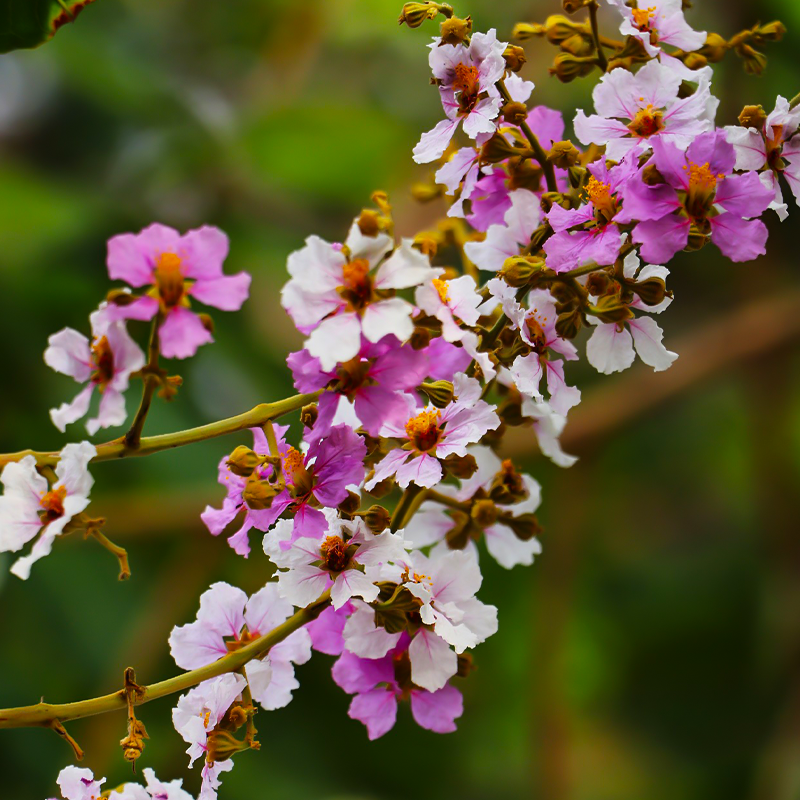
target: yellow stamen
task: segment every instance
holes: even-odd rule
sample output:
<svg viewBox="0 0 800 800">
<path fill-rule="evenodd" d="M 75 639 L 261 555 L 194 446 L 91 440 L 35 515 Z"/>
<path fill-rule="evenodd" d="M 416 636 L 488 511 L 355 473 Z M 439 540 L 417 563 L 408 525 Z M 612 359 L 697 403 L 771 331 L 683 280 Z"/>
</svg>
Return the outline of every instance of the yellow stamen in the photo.
<svg viewBox="0 0 800 800">
<path fill-rule="evenodd" d="M 611 185 L 600 181 L 593 177 L 591 177 L 588 182 L 585 190 L 589 200 L 592 204 L 597 212 L 604 216 L 609 221 L 617 213 L 616 205 Z"/>
<path fill-rule="evenodd" d="M 468 95 L 473 95 L 477 94 L 479 87 L 479 73 L 477 67 L 459 63 L 455 68 L 455 79 L 453 83 L 453 89 L 464 93 Z"/>
<path fill-rule="evenodd" d="M 184 279 L 181 267 L 182 263 L 181 257 L 174 253 L 167 252 L 159 255 L 156 260 L 155 275 L 155 281 L 159 296 L 165 309 L 175 308 L 181 301 L 185 292 Z"/>
<path fill-rule="evenodd" d="M 291 446 L 283 457 L 283 471 L 291 477 L 300 469 L 303 469 L 303 456 L 298 450 Z"/>
<path fill-rule="evenodd" d="M 90 380 L 102 387 L 113 379 L 114 375 L 114 357 L 109 343 L 107 337 L 103 336 L 94 343 L 91 348 L 91 362 L 95 368 Z"/>
<path fill-rule="evenodd" d="M 657 8 L 654 6 L 644 9 L 632 9 L 633 25 L 639 30 L 643 32 L 652 30 L 652 21 L 655 15 Z"/>
<path fill-rule="evenodd" d="M 68 492 L 65 487 L 61 486 L 42 494 L 40 505 L 43 510 L 39 512 L 41 520 L 45 523 L 52 521 L 61 517 L 64 513 L 64 501 Z"/>
<path fill-rule="evenodd" d="M 448 281 L 435 278 L 432 281 L 442 303 L 448 303 L 449 299 L 448 290 Z"/>
<path fill-rule="evenodd" d="M 405 428 L 407 434 L 417 448 L 422 451 L 426 451 L 432 449 L 438 441 L 440 433 L 439 422 L 441 415 L 440 410 L 424 410 L 407 422 Z"/>
<path fill-rule="evenodd" d="M 656 108 L 651 104 L 640 109 L 627 127 L 634 135 L 643 138 L 649 137 L 659 132 L 664 129 L 663 117 L 661 109 Z"/>
</svg>

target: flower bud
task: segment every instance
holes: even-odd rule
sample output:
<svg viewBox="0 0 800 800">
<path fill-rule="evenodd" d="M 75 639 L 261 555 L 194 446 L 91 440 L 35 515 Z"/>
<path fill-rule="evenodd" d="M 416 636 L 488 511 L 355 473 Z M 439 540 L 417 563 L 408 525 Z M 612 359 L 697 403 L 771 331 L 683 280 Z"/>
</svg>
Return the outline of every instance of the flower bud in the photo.
<svg viewBox="0 0 800 800">
<path fill-rule="evenodd" d="M 744 107 L 738 118 L 739 124 L 744 127 L 753 128 L 760 131 L 763 127 L 768 116 L 761 105 L 749 105 Z"/>
<path fill-rule="evenodd" d="M 477 668 L 473 665 L 473 657 L 469 652 L 465 652 L 458 655 L 457 662 L 457 677 L 464 678 L 468 676 L 470 672 Z"/>
<path fill-rule="evenodd" d="M 541 206 L 544 212 L 547 213 L 551 210 L 554 205 L 559 205 L 568 210 L 571 206 L 570 198 L 559 192 L 544 192 L 541 197 Z"/>
<path fill-rule="evenodd" d="M 370 237 L 376 237 L 382 230 L 381 218 L 377 212 L 371 209 L 363 209 L 358 219 L 357 223 L 362 235 Z"/>
<path fill-rule="evenodd" d="M 230 758 L 235 754 L 249 748 L 249 746 L 235 737 L 232 733 L 222 730 L 214 730 L 209 733 L 207 741 L 207 759 L 211 762 L 225 761 Z"/>
<path fill-rule="evenodd" d="M 619 323 L 631 318 L 634 316 L 629 307 L 621 300 L 617 294 L 609 294 L 600 298 L 595 306 L 589 306 L 587 310 L 602 322 L 607 323 Z"/>
<path fill-rule="evenodd" d="M 419 388 L 428 398 L 433 405 L 438 408 L 443 408 L 453 401 L 454 393 L 454 389 L 453 385 L 450 381 L 441 380 L 430 383 L 422 383 Z"/>
<path fill-rule="evenodd" d="M 514 256 L 507 259 L 504 263 L 502 268 L 498 274 L 508 285 L 514 288 L 521 288 L 528 285 L 534 275 L 544 270 L 545 266 L 544 258 L 532 256 Z"/>
<path fill-rule="evenodd" d="M 475 457 L 470 454 L 464 456 L 460 456 L 456 454 L 451 454 L 444 458 L 442 462 L 445 469 L 455 477 L 464 480 L 471 478 L 477 472 L 478 466 Z"/>
<path fill-rule="evenodd" d="M 561 82 L 568 83 L 578 77 L 583 77 L 589 75 L 593 70 L 595 66 L 594 58 L 588 57 L 580 57 L 567 53 L 561 53 L 555 57 L 553 64 L 548 70 L 551 75 L 555 75 Z"/>
<path fill-rule="evenodd" d="M 728 42 L 723 37 L 716 33 L 711 32 L 707 34 L 706 42 L 697 52 L 704 56 L 709 62 L 714 63 L 720 62 L 725 56 L 729 48 Z"/>
<path fill-rule="evenodd" d="M 522 415 L 522 411 L 521 396 L 515 392 L 513 396 L 505 399 L 497 409 L 497 413 L 500 418 L 506 425 L 514 427 L 522 425 L 526 423 L 528 419 Z"/>
<path fill-rule="evenodd" d="M 689 69 L 695 71 L 702 69 L 708 65 L 708 59 L 700 53 L 692 52 L 687 55 L 684 60 L 684 65 Z"/>
<path fill-rule="evenodd" d="M 368 528 L 374 533 L 378 534 L 384 531 L 389 525 L 391 521 L 391 516 L 387 509 L 380 505 L 374 503 L 363 515 L 363 519 Z"/>
<path fill-rule="evenodd" d="M 300 420 L 305 428 L 312 428 L 316 422 L 319 414 L 317 403 L 311 403 L 302 407 L 300 414 Z"/>
<path fill-rule="evenodd" d="M 685 252 L 692 252 L 699 251 L 706 244 L 708 236 L 708 232 L 702 229 L 693 223 L 690 228 L 686 247 L 684 249 Z"/>
<path fill-rule="evenodd" d="M 443 21 L 440 26 L 441 38 L 441 43 L 444 44 L 456 45 L 461 44 L 465 41 L 472 31 L 472 20 L 469 16 L 465 19 L 461 19 L 455 16 L 451 16 L 450 18 Z"/>
<path fill-rule="evenodd" d="M 349 490 L 347 496 L 337 507 L 342 515 L 351 518 L 353 517 L 360 507 L 361 499 L 360 495 Z"/>
<path fill-rule="evenodd" d="M 112 289 L 107 293 L 106 298 L 107 302 L 114 305 L 122 307 L 129 305 L 139 299 L 128 290 L 120 289 Z"/>
<path fill-rule="evenodd" d="M 412 348 L 416 351 L 422 350 L 430 344 L 432 334 L 429 328 L 418 326 L 414 328 L 414 329 L 409 341 Z"/>
<path fill-rule="evenodd" d="M 197 315 L 203 327 L 210 333 L 213 334 L 214 332 L 214 324 L 213 320 L 211 316 L 205 313 L 200 313 Z"/>
<path fill-rule="evenodd" d="M 255 479 L 251 476 L 248 480 L 243 491 L 243 499 L 249 508 L 256 510 L 262 510 L 270 507 L 274 498 L 277 493 L 275 487 L 268 481 Z"/>
<path fill-rule="evenodd" d="M 438 4 L 431 2 L 410 2 L 404 4 L 398 21 L 400 25 L 405 24 L 410 28 L 416 28 L 422 25 L 425 20 L 435 18 L 439 12 Z"/>
<path fill-rule="evenodd" d="M 519 40 L 526 40 L 535 37 L 542 37 L 546 32 L 546 27 L 537 23 L 517 23 L 514 27 L 512 33 L 512 38 Z"/>
<path fill-rule="evenodd" d="M 608 273 L 603 270 L 598 270 L 587 275 L 585 286 L 590 295 L 597 296 L 601 296 L 607 293 L 611 283 Z"/>
<path fill-rule="evenodd" d="M 547 156 L 549 161 L 559 168 L 566 169 L 573 166 L 578 163 L 580 156 L 579 152 L 572 142 L 564 141 L 554 142 Z"/>
<path fill-rule="evenodd" d="M 472 504 L 470 514 L 474 522 L 482 528 L 488 527 L 492 525 L 496 522 L 498 512 L 495 503 L 489 499 L 480 499 Z"/>
<path fill-rule="evenodd" d="M 253 450 L 246 446 L 242 445 L 236 447 L 229 456 L 226 463 L 231 472 L 241 477 L 249 477 L 261 462 L 261 458 Z"/>
<path fill-rule="evenodd" d="M 522 477 L 516 470 L 512 461 L 508 459 L 502 462 L 501 470 L 495 475 L 490 486 L 489 493 L 490 498 L 496 502 L 506 505 L 522 501 L 527 498 L 528 492 Z"/>
<path fill-rule="evenodd" d="M 368 493 L 371 496 L 379 499 L 387 495 L 391 491 L 394 486 L 394 479 L 390 477 L 385 479 L 374 486 Z M 370 480 L 374 475 L 374 469 L 367 476 L 367 480 Z"/>
<path fill-rule="evenodd" d="M 545 30 L 547 38 L 551 43 L 557 45 L 576 33 L 580 29 L 577 25 L 562 15 L 550 15 L 545 22 Z"/>
<path fill-rule="evenodd" d="M 426 203 L 437 199 L 444 194 L 444 187 L 431 181 L 429 182 L 418 182 L 413 184 L 411 188 L 411 194 L 413 198 L 419 202 Z"/>
<path fill-rule="evenodd" d="M 535 514 L 531 513 L 527 513 L 516 517 L 504 517 L 502 520 L 503 524 L 511 528 L 517 538 L 523 541 L 528 541 L 534 537 L 541 534 L 542 528 Z"/>
<path fill-rule="evenodd" d="M 525 51 L 522 47 L 513 45 L 508 45 L 503 54 L 507 68 L 513 72 L 519 72 L 526 61 Z"/>
<path fill-rule="evenodd" d="M 588 5 L 591 0 L 562 0 L 562 6 L 565 12 L 569 14 L 575 14 L 579 10 Z"/>
<path fill-rule="evenodd" d="M 649 186 L 664 184 L 665 180 L 663 176 L 654 164 L 650 163 L 642 171 L 641 175 L 644 183 Z"/>
<path fill-rule="evenodd" d="M 644 281 L 630 284 L 630 288 L 635 292 L 646 305 L 655 306 L 663 302 L 668 293 L 667 292 L 665 282 L 662 278 L 652 277 Z"/>
<path fill-rule="evenodd" d="M 560 313 L 557 318 L 555 328 L 558 335 L 562 338 L 571 340 L 576 336 L 582 326 L 582 315 L 579 307 L 574 309 Z"/>
<path fill-rule="evenodd" d="M 608 64 L 607 71 L 610 72 L 616 69 L 623 69 L 631 72 L 634 61 L 632 57 L 625 57 L 620 56 L 609 59 Z"/>
<path fill-rule="evenodd" d="M 552 229 L 548 223 L 544 222 L 535 230 L 531 236 L 531 240 L 530 247 L 532 251 L 536 251 L 540 249 L 545 240 L 552 234 Z"/>
<path fill-rule="evenodd" d="M 768 41 L 776 42 L 781 40 L 786 32 L 786 26 L 781 22 L 777 20 L 757 27 L 754 32 L 754 37 L 760 43 Z"/>
<path fill-rule="evenodd" d="M 513 101 L 504 105 L 501 110 L 504 119 L 511 124 L 515 125 L 519 125 L 527 119 L 528 109 L 524 103 Z"/>
<path fill-rule="evenodd" d="M 562 50 L 576 56 L 588 56 L 594 52 L 594 45 L 592 39 L 582 34 L 577 33 L 561 41 L 560 46 Z"/>
<path fill-rule="evenodd" d="M 749 45 L 743 44 L 736 48 L 737 54 L 743 59 L 745 71 L 749 74 L 759 76 L 763 73 L 767 65 L 767 60 L 766 56 Z"/>
<path fill-rule="evenodd" d="M 435 256 L 438 250 L 439 244 L 438 240 L 435 237 L 428 233 L 419 233 L 414 237 L 413 246 L 422 253 L 430 257 Z"/>
<path fill-rule="evenodd" d="M 526 147 L 522 147 L 508 140 L 502 133 L 497 132 L 482 146 L 480 158 L 481 162 L 487 164 L 498 163 L 510 158 L 528 155 L 532 152 Z"/>
<path fill-rule="evenodd" d="M 470 516 L 464 512 L 460 511 L 455 511 L 451 513 L 456 525 L 446 533 L 445 540 L 450 550 L 463 550 L 467 545 L 470 539 L 474 535 L 479 535 L 480 531 L 476 529 Z"/>
</svg>

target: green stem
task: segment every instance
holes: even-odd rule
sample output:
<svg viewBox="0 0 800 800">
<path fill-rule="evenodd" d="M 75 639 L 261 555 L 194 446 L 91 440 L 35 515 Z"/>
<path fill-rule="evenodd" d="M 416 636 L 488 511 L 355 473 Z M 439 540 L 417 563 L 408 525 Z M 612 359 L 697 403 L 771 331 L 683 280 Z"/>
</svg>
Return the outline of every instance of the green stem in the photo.
<svg viewBox="0 0 800 800">
<path fill-rule="evenodd" d="M 445 495 L 434 490 L 429 489 L 426 493 L 426 499 L 428 499 L 443 505 L 459 510 L 469 512 L 470 508 L 470 504 L 466 502 L 461 502 L 452 497 Z"/>
<path fill-rule="evenodd" d="M 800 105 L 800 93 L 798 93 L 791 99 L 789 104 L 790 108 L 791 109 L 795 108 L 799 103 Z"/>
<path fill-rule="evenodd" d="M 588 6 L 592 34 L 595 44 L 597 55 L 598 64 L 604 73 L 607 71 L 608 63 L 607 59 L 602 47 L 602 41 L 599 32 L 599 28 L 597 16 L 598 8 L 597 0 L 591 0 Z"/>
<path fill-rule="evenodd" d="M 405 490 L 393 513 L 390 525 L 390 531 L 395 532 L 404 526 L 407 521 L 416 509 L 415 501 L 418 497 L 420 503 L 424 497 L 419 495 L 425 490 L 412 482 Z"/>
<path fill-rule="evenodd" d="M 533 151 L 535 160 L 539 163 L 544 173 L 548 191 L 553 192 L 557 192 L 557 184 L 553 164 L 548 160 L 546 152 L 526 121 L 523 121 L 519 126 L 529 143 Z M 503 80 L 496 84 L 505 103 L 511 102 L 511 98 L 507 90 Z"/>
<path fill-rule="evenodd" d="M 309 622 L 315 619 L 330 602 L 330 597 L 327 591 L 317 601 L 298 611 L 276 628 L 241 648 L 204 667 L 189 671 L 175 677 L 146 686 L 141 694 L 131 695 L 132 701 L 137 706 L 190 688 L 204 681 L 242 668 L 246 663 L 267 653 L 272 647 Z M 39 703 L 30 706 L 0 710 L 0 728 L 41 727 L 55 727 L 66 721 L 128 708 L 128 693 L 123 688 L 115 693 L 82 701 L 62 704 Z"/>
<path fill-rule="evenodd" d="M 298 395 L 272 403 L 263 403 L 239 415 L 183 431 L 142 438 L 139 446 L 135 451 L 128 448 L 123 437 L 98 445 L 97 454 L 91 462 L 104 461 L 134 456 L 141 456 L 203 441 L 254 427 L 259 427 L 272 420 L 291 412 L 299 410 L 305 405 L 316 400 L 320 392 Z M 17 462 L 29 455 L 34 456 L 38 466 L 55 466 L 59 460 L 58 451 L 44 452 L 29 449 L 9 454 L 0 455 L 0 468 L 11 462 Z"/>
<path fill-rule="evenodd" d="M 142 432 L 151 404 L 153 396 L 161 380 L 158 373 L 159 347 L 159 329 L 162 319 L 161 312 L 153 320 L 151 328 L 148 350 L 149 355 L 147 364 L 143 371 L 143 389 L 141 402 L 130 428 L 126 434 L 124 440 L 126 447 L 132 450 L 138 449 L 140 445 Z"/>
</svg>

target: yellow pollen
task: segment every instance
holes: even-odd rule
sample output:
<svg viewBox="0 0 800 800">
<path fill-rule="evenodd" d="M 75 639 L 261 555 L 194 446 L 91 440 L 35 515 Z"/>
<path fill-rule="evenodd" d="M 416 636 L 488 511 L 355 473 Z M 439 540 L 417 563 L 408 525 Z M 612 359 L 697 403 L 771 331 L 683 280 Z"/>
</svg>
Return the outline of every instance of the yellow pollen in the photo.
<svg viewBox="0 0 800 800">
<path fill-rule="evenodd" d="M 607 213 L 609 218 L 614 216 L 615 210 L 615 204 L 612 192 L 611 185 L 600 181 L 591 176 L 586 186 L 585 190 L 589 200 L 596 210 Z"/>
<path fill-rule="evenodd" d="M 449 300 L 448 289 L 448 281 L 435 278 L 432 281 L 442 303 L 446 304 Z"/>
<path fill-rule="evenodd" d="M 343 286 L 347 288 L 355 290 L 363 286 L 365 282 L 370 269 L 369 262 L 365 259 L 355 259 L 343 266 Z"/>
<path fill-rule="evenodd" d="M 641 138 L 646 138 L 659 132 L 664 129 L 662 110 L 654 107 L 652 104 L 648 104 L 637 112 L 635 116 L 627 126 L 631 133 Z M 639 99 L 643 102 L 643 97 Z"/>
<path fill-rule="evenodd" d="M 647 31 L 651 30 L 652 20 L 655 15 L 657 8 L 655 6 L 644 9 L 632 9 L 632 16 L 635 27 L 641 31 Z"/>
<path fill-rule="evenodd" d="M 154 274 L 157 290 L 163 306 L 167 309 L 173 308 L 179 304 L 184 294 L 184 280 L 181 268 L 182 260 L 176 253 L 166 252 L 157 256 Z"/>
<path fill-rule="evenodd" d="M 113 379 L 114 375 L 114 357 L 113 352 L 109 343 L 107 337 L 103 336 L 95 341 L 91 348 L 91 362 L 95 368 L 90 380 L 102 387 Z"/>
<path fill-rule="evenodd" d="M 455 68 L 455 79 L 452 85 L 454 90 L 464 92 L 465 94 L 472 95 L 477 93 L 479 86 L 479 75 L 477 67 L 459 63 Z"/>
<path fill-rule="evenodd" d="M 683 169 L 689 171 L 689 181 L 690 189 L 712 192 L 716 187 L 718 182 L 724 179 L 724 174 L 714 174 L 711 170 L 708 162 L 702 165 L 698 165 L 690 162 L 689 165 L 684 165 Z"/>
<path fill-rule="evenodd" d="M 39 512 L 40 517 L 45 524 L 64 515 L 64 503 L 67 493 L 66 488 L 62 486 L 51 490 L 42 494 L 40 504 L 42 511 Z"/>
<path fill-rule="evenodd" d="M 437 428 L 441 415 L 440 410 L 425 410 L 411 419 L 406 423 L 405 430 L 410 439 L 416 438 L 427 435 L 432 429 Z"/>
<path fill-rule="evenodd" d="M 291 446 L 283 458 L 283 471 L 291 476 L 299 469 L 303 467 L 303 456 L 298 450 Z"/>
</svg>

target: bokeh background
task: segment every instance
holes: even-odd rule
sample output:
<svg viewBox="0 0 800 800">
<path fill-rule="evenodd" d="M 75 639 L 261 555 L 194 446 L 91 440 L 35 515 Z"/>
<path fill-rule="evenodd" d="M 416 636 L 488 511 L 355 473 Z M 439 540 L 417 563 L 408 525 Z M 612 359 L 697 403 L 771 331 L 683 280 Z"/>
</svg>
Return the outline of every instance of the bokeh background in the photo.
<svg viewBox="0 0 800 800">
<path fill-rule="evenodd" d="M 330 680 L 330 658 L 319 655 L 298 670 L 302 686 L 289 708 L 257 716 L 263 750 L 238 756 L 221 795 L 230 800 L 506 799 L 573 800 L 792 800 L 800 797 L 800 525 L 800 437 L 798 209 L 782 227 L 772 217 L 769 256 L 747 265 L 727 263 L 711 248 L 673 260 L 671 282 L 677 301 L 663 319 L 668 345 L 682 354 L 672 371 L 656 376 L 638 362 L 627 375 L 603 378 L 580 366 L 575 371 L 585 397 L 564 437 L 581 462 L 563 471 L 538 456 L 526 432 L 511 435 L 510 448 L 544 485 L 544 553 L 533 568 L 506 572 L 486 559 L 483 599 L 500 606 L 500 632 L 475 652 L 477 669 L 465 686 L 466 712 L 455 735 L 439 736 L 416 728 L 405 708 L 394 731 L 374 744 L 346 713 L 349 700 Z M 441 116 L 436 93 L 428 84 L 424 30 L 398 29 L 396 0 L 241 0 L 233 4 L 184 0 L 101 0 L 41 49 L 0 56 L 0 232 L 1 450 L 58 448 L 68 440 L 49 423 L 47 409 L 73 396 L 75 384 L 43 366 L 47 335 L 67 325 L 87 330 L 87 315 L 109 288 L 103 263 L 106 237 L 159 220 L 183 228 L 212 222 L 231 234 L 230 272 L 247 268 L 254 276 L 252 297 L 240 315 L 216 313 L 217 343 L 173 368 L 186 379 L 177 402 L 154 407 L 146 432 L 165 432 L 227 416 L 292 392 L 282 359 L 301 342 L 278 305 L 286 255 L 311 232 L 337 240 L 375 188 L 389 190 L 402 234 L 424 229 L 441 209 L 414 204 L 408 186 L 427 172 L 410 161 L 413 143 Z M 0 706 L 78 699 L 115 690 L 129 664 L 146 683 L 175 673 L 165 640 L 172 626 L 193 619 L 199 593 L 214 580 L 228 580 L 251 592 L 263 585 L 268 565 L 255 539 L 252 559 L 244 562 L 203 529 L 197 516 L 206 503 L 220 502 L 216 462 L 245 436 L 142 459 L 96 466 L 96 509 L 110 519 L 105 532 L 130 551 L 134 578 L 119 585 L 114 560 L 92 541 L 64 538 L 25 584 L 6 574 L 10 559 L 0 557 Z M 733 56 L 717 70 L 721 122 L 733 123 L 742 105 L 800 92 L 800 7 L 795 0 L 696 0 L 691 24 L 729 36 L 754 22 L 781 18 L 790 30 L 783 43 L 769 47 L 769 69 L 763 78 L 746 76 Z M 68 747 L 50 732 L 34 730 L 0 731 L 0 797 L 37 800 L 54 794 L 57 771 L 72 760 Z M 85 763 L 116 786 L 131 777 L 117 743 L 125 733 L 122 713 L 74 722 L 68 727 L 87 752 Z M 141 709 L 152 738 L 140 762 L 166 779 L 186 775 L 185 746 L 170 726 L 170 699 Z M 462 0 L 456 10 L 507 38 L 515 21 L 535 21 L 560 10 L 556 0 Z M 524 74 L 537 82 L 535 100 L 572 114 L 588 104 L 591 82 L 561 85 L 545 73 L 555 50 L 533 40 Z M 605 9 L 600 24 L 611 35 L 617 24 Z M 184 785 L 196 792 L 197 772 Z"/>
</svg>

